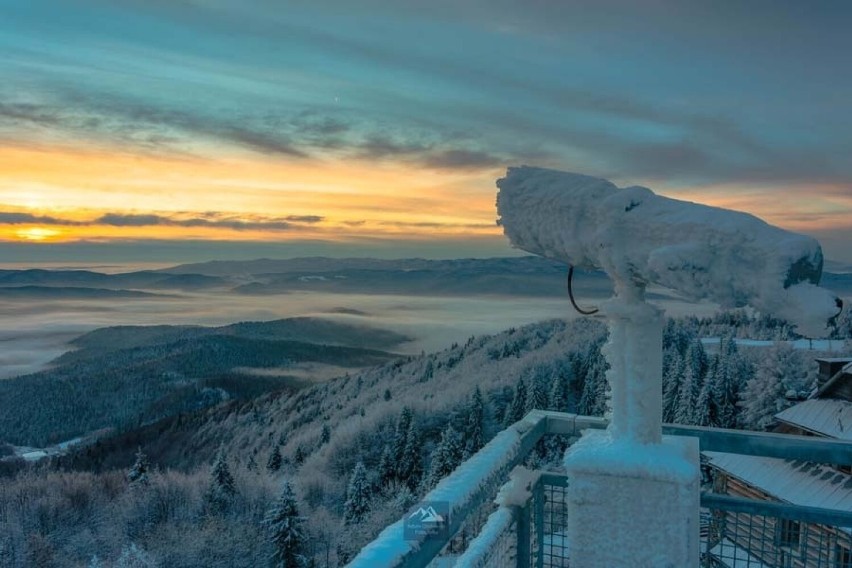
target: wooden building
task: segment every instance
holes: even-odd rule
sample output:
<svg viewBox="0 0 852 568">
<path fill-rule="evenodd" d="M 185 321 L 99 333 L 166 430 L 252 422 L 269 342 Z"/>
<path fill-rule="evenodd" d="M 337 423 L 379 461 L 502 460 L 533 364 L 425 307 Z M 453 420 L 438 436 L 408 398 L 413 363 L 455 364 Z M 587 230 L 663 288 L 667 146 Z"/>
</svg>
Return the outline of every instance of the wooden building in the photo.
<svg viewBox="0 0 852 568">
<path fill-rule="evenodd" d="M 716 544 L 708 558 L 709 565 L 730 568 L 796 567 L 852 568 L 852 527 L 841 528 L 754 515 L 727 513 L 711 520 Z M 713 473 L 715 491 L 748 498 L 790 503 L 796 505 L 852 511 L 852 472 L 849 468 L 799 461 L 711 452 L 704 452 Z M 820 375 L 819 386 L 810 398 L 777 414 L 777 432 L 852 441 L 852 359 L 819 359 Z"/>
</svg>

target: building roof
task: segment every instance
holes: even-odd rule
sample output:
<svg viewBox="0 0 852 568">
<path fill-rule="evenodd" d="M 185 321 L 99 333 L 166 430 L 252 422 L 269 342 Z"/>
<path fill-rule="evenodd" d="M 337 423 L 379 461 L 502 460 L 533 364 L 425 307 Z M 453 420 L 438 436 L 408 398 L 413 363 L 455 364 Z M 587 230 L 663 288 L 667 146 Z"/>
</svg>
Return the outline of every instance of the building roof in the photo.
<svg viewBox="0 0 852 568">
<path fill-rule="evenodd" d="M 749 485 L 761 490 L 779 501 L 798 505 L 852 511 L 852 475 L 846 474 L 829 467 L 809 462 L 714 452 L 704 452 L 713 466 Z"/>
<path fill-rule="evenodd" d="M 852 362 L 845 365 L 833 376 L 826 381 L 812 396 L 812 398 L 820 398 L 826 396 L 831 397 L 831 393 L 840 382 L 852 380 Z"/>
<path fill-rule="evenodd" d="M 827 399 L 814 398 L 799 403 L 775 415 L 778 420 L 824 436 L 852 442 L 852 402 L 839 399 Z"/>
</svg>

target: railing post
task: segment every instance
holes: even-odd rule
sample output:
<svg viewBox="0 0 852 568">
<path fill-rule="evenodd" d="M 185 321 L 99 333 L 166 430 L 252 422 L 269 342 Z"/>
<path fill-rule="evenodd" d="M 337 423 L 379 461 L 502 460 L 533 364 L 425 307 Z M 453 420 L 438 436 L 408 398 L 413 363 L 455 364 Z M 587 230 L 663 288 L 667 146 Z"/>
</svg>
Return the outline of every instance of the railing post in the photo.
<svg viewBox="0 0 852 568">
<path fill-rule="evenodd" d="M 521 507 L 517 506 L 513 507 L 513 512 L 515 516 L 515 522 L 517 537 L 517 551 L 516 564 L 517 568 L 530 568 L 530 506 L 528 502 L 525 506 Z"/>
<path fill-rule="evenodd" d="M 544 562 L 544 485 L 543 481 L 540 477 L 535 486 L 532 499 L 533 499 L 534 513 L 533 522 L 535 523 L 536 537 L 536 546 L 537 550 L 536 557 L 536 568 L 543 568 Z"/>
</svg>

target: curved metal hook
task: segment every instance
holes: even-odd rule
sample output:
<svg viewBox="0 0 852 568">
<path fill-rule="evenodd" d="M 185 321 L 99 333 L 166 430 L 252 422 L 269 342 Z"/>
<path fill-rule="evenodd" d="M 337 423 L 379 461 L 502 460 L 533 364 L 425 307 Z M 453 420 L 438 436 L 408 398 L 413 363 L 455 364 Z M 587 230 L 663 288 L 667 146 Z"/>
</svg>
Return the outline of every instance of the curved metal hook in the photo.
<svg viewBox="0 0 852 568">
<path fill-rule="evenodd" d="M 573 280 L 574 266 L 569 264 L 569 269 L 567 279 L 567 286 L 569 298 L 574 309 L 579 313 L 583 315 L 593 315 L 600 311 L 596 308 L 589 310 L 584 310 L 580 308 L 576 302 L 574 297 L 572 284 Z"/>
</svg>

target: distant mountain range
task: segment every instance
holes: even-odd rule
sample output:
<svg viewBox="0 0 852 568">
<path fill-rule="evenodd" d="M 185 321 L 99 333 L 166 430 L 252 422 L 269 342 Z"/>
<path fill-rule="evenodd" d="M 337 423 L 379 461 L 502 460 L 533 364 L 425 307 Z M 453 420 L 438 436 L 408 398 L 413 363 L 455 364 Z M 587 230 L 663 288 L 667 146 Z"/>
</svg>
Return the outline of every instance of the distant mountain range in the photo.
<svg viewBox="0 0 852 568">
<path fill-rule="evenodd" d="M 96 288 L 73 286 L 42 286 L 29 285 L 25 286 L 0 286 L 0 300 L 21 299 L 41 299 L 45 300 L 80 299 L 133 299 L 167 297 L 166 295 L 137 290 Z"/>
<path fill-rule="evenodd" d="M 110 274 L 81 270 L 0 270 L 0 299 L 15 297 L 57 297 L 113 298 L 121 296 L 108 291 L 121 291 L 125 298 L 144 298 L 137 291 L 159 292 L 230 291 L 244 295 L 284 294 L 294 291 L 313 291 L 333 293 L 349 293 L 454 296 L 483 295 L 503 295 L 533 297 L 561 297 L 565 295 L 567 266 L 536 256 L 500 258 L 443 260 L 409 259 L 392 260 L 355 258 L 339 259 L 316 257 L 279 260 L 221 261 L 182 265 L 160 270 Z M 600 298 L 612 294 L 611 283 L 604 273 L 578 271 L 574 285 L 578 296 Z M 825 272 L 822 285 L 842 295 L 852 295 L 852 273 Z M 47 288 L 66 288 L 64 294 Z"/>
</svg>

